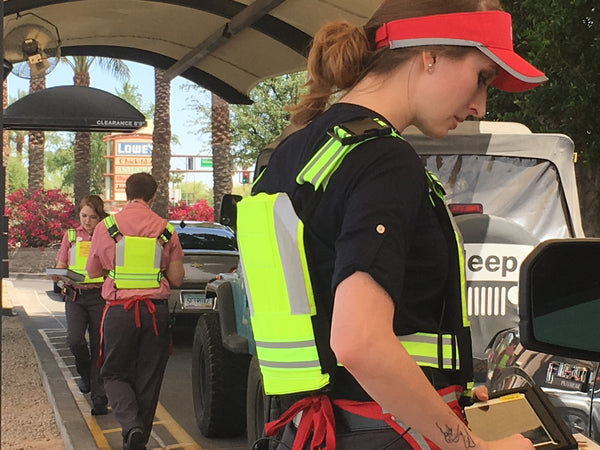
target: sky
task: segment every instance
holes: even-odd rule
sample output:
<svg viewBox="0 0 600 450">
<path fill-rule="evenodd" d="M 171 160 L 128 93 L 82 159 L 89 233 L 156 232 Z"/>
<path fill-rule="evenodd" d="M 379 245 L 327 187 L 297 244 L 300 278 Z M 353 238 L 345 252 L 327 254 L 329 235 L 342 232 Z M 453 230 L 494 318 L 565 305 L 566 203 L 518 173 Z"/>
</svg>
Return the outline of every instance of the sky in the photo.
<svg viewBox="0 0 600 450">
<path fill-rule="evenodd" d="M 182 77 L 176 77 L 171 84 L 171 122 L 172 134 L 177 136 L 180 142 L 179 144 L 172 144 L 171 151 L 173 155 L 210 155 L 210 135 L 195 135 L 191 133 L 192 127 L 189 123 L 196 119 L 196 113 L 187 109 L 191 93 L 183 90 L 181 86 L 191 83 Z M 144 107 L 154 103 L 154 68 L 147 65 L 126 61 L 131 73 L 130 84 L 137 86 L 142 96 Z M 90 86 L 115 94 L 117 90 L 122 90 L 123 82 L 116 79 L 94 63 L 90 71 Z M 66 85 L 73 85 L 73 70 L 65 63 L 61 63 L 46 77 L 46 87 L 52 87 Z M 29 92 L 29 80 L 10 74 L 8 78 L 9 102 L 16 98 L 19 90 Z M 187 180 L 205 182 L 208 186 L 212 186 L 212 173 L 197 173 L 195 174 L 187 174 Z M 185 169 L 186 158 L 174 157 L 171 161 L 171 169 Z M 207 105 L 209 101 L 208 92 L 205 91 Z"/>
</svg>

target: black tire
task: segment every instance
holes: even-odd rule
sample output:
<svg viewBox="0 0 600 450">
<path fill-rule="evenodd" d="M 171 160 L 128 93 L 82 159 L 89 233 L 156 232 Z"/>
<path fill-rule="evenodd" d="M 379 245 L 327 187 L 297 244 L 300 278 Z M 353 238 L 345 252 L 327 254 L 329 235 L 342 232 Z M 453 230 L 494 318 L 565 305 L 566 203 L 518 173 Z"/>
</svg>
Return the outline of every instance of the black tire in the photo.
<svg viewBox="0 0 600 450">
<path fill-rule="evenodd" d="M 262 380 L 262 376 L 260 370 L 257 357 L 253 356 L 249 366 L 248 375 L 246 397 L 246 424 L 248 444 L 251 448 L 255 441 L 264 435 L 264 424 L 269 421 L 269 416 L 267 406 L 269 403 L 268 398 L 264 392 Z"/>
<path fill-rule="evenodd" d="M 264 437 L 264 428 L 266 423 L 280 417 L 282 413 L 288 409 L 300 397 L 294 396 L 267 396 L 264 391 L 262 377 L 257 357 L 253 356 L 249 366 L 248 377 L 246 403 L 246 423 L 248 446 L 254 449 L 253 445 L 259 438 Z M 272 440 L 268 445 L 264 443 L 257 448 L 265 448 L 274 449 L 275 445 Z"/>
<path fill-rule="evenodd" d="M 53 292 L 58 294 L 62 292 L 62 288 L 56 283 L 58 282 L 53 282 Z"/>
<path fill-rule="evenodd" d="M 249 355 L 243 355 L 235 354 L 223 348 L 222 343 L 218 315 L 213 313 L 201 315 L 198 319 L 194 333 L 192 359 L 192 383 L 193 403 L 196 422 L 201 433 L 206 437 L 213 438 L 232 437 L 241 435 L 245 432 L 246 388 L 249 359 Z"/>
</svg>

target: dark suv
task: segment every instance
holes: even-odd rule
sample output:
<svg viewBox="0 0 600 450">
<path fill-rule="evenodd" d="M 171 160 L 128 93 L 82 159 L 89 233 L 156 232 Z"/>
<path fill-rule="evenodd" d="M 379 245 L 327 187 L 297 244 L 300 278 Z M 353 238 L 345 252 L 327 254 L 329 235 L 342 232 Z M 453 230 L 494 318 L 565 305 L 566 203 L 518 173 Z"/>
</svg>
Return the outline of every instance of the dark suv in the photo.
<svg viewBox="0 0 600 450">
<path fill-rule="evenodd" d="M 228 227 L 217 223 L 209 222 L 183 221 L 171 221 L 179 237 L 184 253 L 183 261 L 185 270 L 185 275 L 183 283 L 180 289 L 172 289 L 169 301 L 169 309 L 176 320 L 183 321 L 188 318 L 192 324 L 198 315 L 204 311 L 213 309 L 213 299 L 206 297 L 205 290 L 206 284 L 215 278 L 220 273 L 232 272 L 237 266 L 239 257 L 236 239 L 233 231 Z"/>
</svg>

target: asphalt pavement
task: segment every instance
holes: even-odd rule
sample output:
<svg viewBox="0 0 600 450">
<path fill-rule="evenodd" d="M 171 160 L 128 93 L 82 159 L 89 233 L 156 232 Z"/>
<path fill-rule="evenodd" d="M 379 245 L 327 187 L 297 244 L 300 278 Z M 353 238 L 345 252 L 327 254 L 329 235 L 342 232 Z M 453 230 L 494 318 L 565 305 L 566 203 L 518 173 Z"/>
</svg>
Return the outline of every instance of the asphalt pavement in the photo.
<svg viewBox="0 0 600 450">
<path fill-rule="evenodd" d="M 55 412 L 56 419 L 67 449 L 71 450 L 104 449 L 122 449 L 121 429 L 111 412 L 104 416 L 92 416 L 90 396 L 80 393 L 77 386 L 78 376 L 75 370 L 73 358 L 66 344 L 66 322 L 63 303 L 59 295 L 52 292 L 52 282 L 43 276 L 14 277 L 5 280 L 6 295 L 3 299 L 3 314 L 13 312 L 19 315 L 39 360 L 42 378 Z M 197 431 L 189 392 L 192 383 L 189 379 L 189 361 L 191 357 L 191 346 L 185 345 L 175 345 L 165 376 L 151 436 L 148 445 L 148 449 L 193 449 L 208 450 L 217 449 L 240 450 L 248 448 L 244 437 L 222 440 L 208 440 Z"/>
</svg>

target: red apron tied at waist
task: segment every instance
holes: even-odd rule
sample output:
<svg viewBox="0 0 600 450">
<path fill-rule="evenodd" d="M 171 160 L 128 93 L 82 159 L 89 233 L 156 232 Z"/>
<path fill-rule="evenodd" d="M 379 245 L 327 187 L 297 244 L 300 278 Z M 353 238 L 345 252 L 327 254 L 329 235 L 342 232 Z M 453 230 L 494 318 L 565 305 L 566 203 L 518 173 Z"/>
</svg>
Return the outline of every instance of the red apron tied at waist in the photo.
<svg viewBox="0 0 600 450">
<path fill-rule="evenodd" d="M 148 310 L 152 317 L 155 335 L 158 336 L 159 334 L 155 315 L 156 307 L 152 299 L 144 296 L 136 296 L 131 298 L 111 301 L 106 301 L 103 312 L 100 329 L 100 345 L 98 363 L 98 367 L 100 367 L 104 361 L 103 356 L 104 330 L 104 321 L 107 313 L 110 307 L 122 305 L 125 310 L 128 311 L 135 307 L 135 318 L 136 328 L 141 328 L 141 322 L 139 308 L 140 303 L 145 303 Z"/>
<path fill-rule="evenodd" d="M 363 402 L 339 399 L 332 399 L 326 395 L 319 395 L 302 399 L 293 404 L 279 419 L 265 424 L 265 431 L 267 436 L 275 436 L 300 413 L 302 414 L 292 450 L 303 450 L 308 442 L 312 432 L 312 437 L 309 449 L 314 450 L 334 450 L 336 446 L 336 429 L 333 405 L 349 413 L 372 419 L 384 421 L 397 432 L 416 450 L 428 449 L 435 450 L 440 450 L 433 442 L 400 423 L 389 413 L 384 412 L 379 404 L 375 402 Z M 463 389 L 459 386 L 450 386 L 437 391 L 460 419 L 465 421 L 458 401 Z"/>
</svg>

